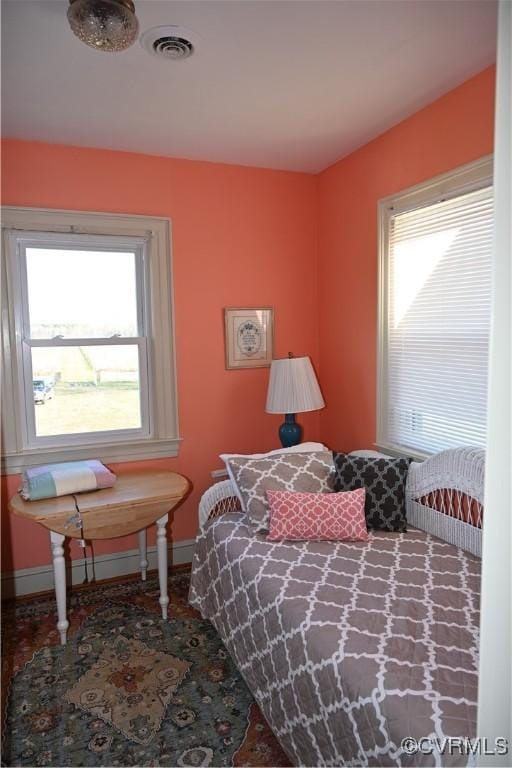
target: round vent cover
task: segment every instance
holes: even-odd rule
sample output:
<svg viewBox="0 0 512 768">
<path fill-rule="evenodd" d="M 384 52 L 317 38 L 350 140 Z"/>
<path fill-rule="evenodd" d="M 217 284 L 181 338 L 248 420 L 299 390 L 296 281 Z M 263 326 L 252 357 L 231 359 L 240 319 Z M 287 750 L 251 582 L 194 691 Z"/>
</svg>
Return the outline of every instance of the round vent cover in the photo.
<svg viewBox="0 0 512 768">
<path fill-rule="evenodd" d="M 194 33 L 181 27 L 171 25 L 155 27 L 148 30 L 142 35 L 140 41 L 143 48 L 153 55 L 157 57 L 174 61 L 179 61 L 190 57 L 194 52 L 197 44 L 198 36 Z"/>
<path fill-rule="evenodd" d="M 167 36 L 157 39 L 153 44 L 153 50 L 156 55 L 174 59 L 181 59 L 189 57 L 193 52 L 194 48 L 191 42 L 183 38 L 174 36 Z"/>
</svg>

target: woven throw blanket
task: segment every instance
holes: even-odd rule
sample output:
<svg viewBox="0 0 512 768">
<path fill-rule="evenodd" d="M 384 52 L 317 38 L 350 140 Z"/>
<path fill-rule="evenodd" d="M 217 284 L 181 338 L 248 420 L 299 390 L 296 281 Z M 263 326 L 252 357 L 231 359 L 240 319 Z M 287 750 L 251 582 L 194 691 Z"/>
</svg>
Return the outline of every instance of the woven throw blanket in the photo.
<svg viewBox="0 0 512 768">
<path fill-rule="evenodd" d="M 19 490 L 21 496 L 26 500 L 36 500 L 55 497 L 73 493 L 89 491 L 113 486 L 117 477 L 98 460 L 84 460 L 80 461 L 59 463 L 26 469 L 22 474 L 22 484 Z"/>
</svg>

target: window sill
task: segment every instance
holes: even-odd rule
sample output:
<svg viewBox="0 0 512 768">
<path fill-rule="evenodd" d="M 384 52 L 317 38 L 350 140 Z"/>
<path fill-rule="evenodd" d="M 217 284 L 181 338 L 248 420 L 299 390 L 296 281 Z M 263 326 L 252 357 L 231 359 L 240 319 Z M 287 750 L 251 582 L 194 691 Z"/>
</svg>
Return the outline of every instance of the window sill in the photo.
<svg viewBox="0 0 512 768">
<path fill-rule="evenodd" d="M 2 456 L 2 475 L 18 474 L 28 467 L 41 464 L 96 458 L 106 463 L 111 463 L 177 457 L 179 450 L 179 446 L 182 438 L 169 438 L 138 441 L 111 443 L 102 443 L 98 442 L 93 445 L 81 446 L 73 446 L 32 450 L 14 454 L 6 454 Z"/>
<path fill-rule="evenodd" d="M 398 458 L 406 458 L 416 462 L 421 462 L 429 458 L 433 454 L 424 453 L 410 449 L 403 448 L 398 446 L 390 445 L 383 442 L 379 443 L 374 443 L 374 449 L 387 454 L 391 457 Z"/>
</svg>

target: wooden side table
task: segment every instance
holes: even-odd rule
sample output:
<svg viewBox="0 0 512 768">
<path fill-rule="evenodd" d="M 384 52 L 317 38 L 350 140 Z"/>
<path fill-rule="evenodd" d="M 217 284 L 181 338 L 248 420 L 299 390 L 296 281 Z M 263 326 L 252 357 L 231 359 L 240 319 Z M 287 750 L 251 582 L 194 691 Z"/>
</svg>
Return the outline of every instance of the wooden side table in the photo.
<svg viewBox="0 0 512 768">
<path fill-rule="evenodd" d="M 162 616 L 166 620 L 169 600 L 167 586 L 167 541 L 166 528 L 169 512 L 173 510 L 188 493 L 191 484 L 184 476 L 168 471 L 147 471 L 118 475 L 115 487 L 89 492 L 36 501 L 26 501 L 16 494 L 9 502 L 10 511 L 39 523 L 50 531 L 58 620 L 57 624 L 62 644 L 66 643 L 67 630 L 69 625 L 66 612 L 66 581 L 64 551 L 65 538 L 104 539 L 113 538 L 139 532 L 140 567 L 142 580 L 146 579 L 147 564 L 146 528 L 156 522 L 157 528 L 157 554 Z M 80 515 L 83 523 L 83 529 L 79 528 L 78 519 Z"/>
</svg>

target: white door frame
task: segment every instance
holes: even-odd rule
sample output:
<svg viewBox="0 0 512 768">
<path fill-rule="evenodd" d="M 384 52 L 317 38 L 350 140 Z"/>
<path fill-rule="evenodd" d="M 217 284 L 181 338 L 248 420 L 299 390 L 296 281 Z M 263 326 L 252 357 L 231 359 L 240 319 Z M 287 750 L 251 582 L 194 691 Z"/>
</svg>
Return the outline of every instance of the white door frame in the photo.
<svg viewBox="0 0 512 768">
<path fill-rule="evenodd" d="M 499 7 L 494 170 L 495 210 L 495 231 L 493 273 L 493 296 L 488 399 L 488 416 L 485 497 L 485 519 L 483 534 L 481 630 L 478 714 L 478 734 L 492 753 L 497 738 L 508 739 L 508 755 L 480 755 L 478 763 L 482 766 L 512 766 L 512 638 L 511 625 L 512 603 L 512 497 L 511 404 L 512 382 L 512 267 L 511 262 L 512 176 L 512 3 L 508 0 L 500 0 Z"/>
</svg>

